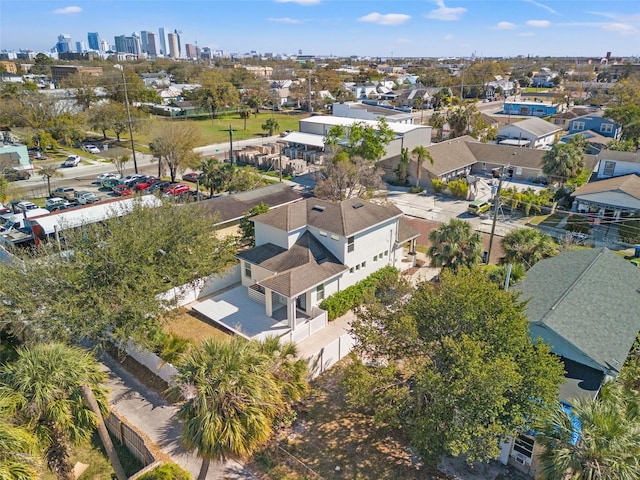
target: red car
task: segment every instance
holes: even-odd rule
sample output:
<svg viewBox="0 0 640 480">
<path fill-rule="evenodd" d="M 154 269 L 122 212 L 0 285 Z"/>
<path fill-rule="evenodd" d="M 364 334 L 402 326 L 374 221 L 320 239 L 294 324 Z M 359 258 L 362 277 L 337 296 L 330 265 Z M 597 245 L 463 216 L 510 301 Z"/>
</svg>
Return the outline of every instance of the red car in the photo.
<svg viewBox="0 0 640 480">
<path fill-rule="evenodd" d="M 184 181 L 196 183 L 197 182 L 202 181 L 203 175 L 203 173 L 191 172 L 183 175 L 182 176 L 182 180 Z"/>
<path fill-rule="evenodd" d="M 137 183 L 135 183 L 134 188 L 136 191 L 144 191 L 155 183 L 159 182 L 161 180 L 155 177 L 149 177 L 144 179 L 144 180 Z"/>
<path fill-rule="evenodd" d="M 115 187 L 112 188 L 112 191 L 115 195 L 120 196 L 129 196 L 133 194 L 133 190 L 131 188 L 124 184 L 120 184 Z"/>
<path fill-rule="evenodd" d="M 166 190 L 164 195 L 175 196 L 176 196 L 190 191 L 190 187 L 188 185 L 179 183 L 179 184 L 174 185 Z"/>
</svg>

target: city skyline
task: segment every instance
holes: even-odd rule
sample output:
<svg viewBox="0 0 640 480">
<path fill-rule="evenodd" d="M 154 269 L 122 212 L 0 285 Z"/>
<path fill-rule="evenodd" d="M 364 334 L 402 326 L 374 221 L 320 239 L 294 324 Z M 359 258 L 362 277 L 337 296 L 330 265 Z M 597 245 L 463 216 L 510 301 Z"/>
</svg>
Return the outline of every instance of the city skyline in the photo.
<svg viewBox="0 0 640 480">
<path fill-rule="evenodd" d="M 70 35 L 73 46 L 78 41 L 88 44 L 87 32 L 96 32 L 112 46 L 116 36 L 148 31 L 156 34 L 161 26 L 168 32 L 183 31 L 180 40 L 182 51 L 187 43 L 232 53 L 258 52 L 263 53 L 303 53 L 312 55 L 405 57 L 488 56 L 604 56 L 608 50 L 616 57 L 638 56 L 640 52 L 640 2 L 618 1 L 609 2 L 581 1 L 494 0 L 484 1 L 403 0 L 389 1 L 285 0 L 227 1 L 184 0 L 179 3 L 147 0 L 81 1 L 72 0 L 67 3 L 48 0 L 0 0 L 0 49 L 50 51 L 61 34 Z"/>
</svg>

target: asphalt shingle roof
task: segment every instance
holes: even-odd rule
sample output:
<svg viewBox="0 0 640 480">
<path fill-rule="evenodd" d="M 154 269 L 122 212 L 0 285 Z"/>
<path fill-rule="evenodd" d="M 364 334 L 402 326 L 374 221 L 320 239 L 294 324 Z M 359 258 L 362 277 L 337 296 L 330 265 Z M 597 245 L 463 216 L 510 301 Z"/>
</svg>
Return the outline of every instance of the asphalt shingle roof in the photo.
<svg viewBox="0 0 640 480">
<path fill-rule="evenodd" d="M 521 291 L 523 300 L 528 300 L 526 312 L 530 321 L 530 333 L 533 338 L 541 337 L 549 344 L 555 353 L 565 358 L 604 372 L 608 375 L 616 376 L 627 356 L 640 329 L 640 316 L 637 311 L 640 298 L 640 269 L 605 248 L 566 252 L 539 262 L 529 270 L 524 281 L 515 288 Z"/>
<path fill-rule="evenodd" d="M 428 160 L 423 162 L 423 168 L 434 175 L 439 176 L 473 165 L 477 161 L 468 146 L 469 143 L 477 141 L 470 136 L 463 136 L 430 145 L 427 148 L 434 162 L 432 166 Z"/>
<path fill-rule="evenodd" d="M 577 197 L 596 193 L 611 192 L 616 192 L 625 194 L 640 200 L 640 175 L 632 174 L 611 178 L 595 182 L 588 183 L 580 187 L 574 191 L 573 195 Z"/>
<path fill-rule="evenodd" d="M 538 137 L 545 136 L 558 131 L 562 130 L 562 128 L 547 121 L 537 117 L 532 117 L 521 121 L 511 124 L 511 126 L 521 129 Z"/>
</svg>

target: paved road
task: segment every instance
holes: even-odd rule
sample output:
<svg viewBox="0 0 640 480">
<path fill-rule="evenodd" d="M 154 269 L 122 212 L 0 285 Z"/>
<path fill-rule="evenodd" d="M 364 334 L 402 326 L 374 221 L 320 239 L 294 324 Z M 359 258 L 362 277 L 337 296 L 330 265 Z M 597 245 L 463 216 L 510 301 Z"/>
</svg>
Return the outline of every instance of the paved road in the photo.
<svg viewBox="0 0 640 480">
<path fill-rule="evenodd" d="M 104 355 L 101 360 L 109 376 L 108 385 L 110 389 L 110 402 L 114 409 L 124 416 L 130 423 L 142 432 L 176 463 L 189 472 L 196 479 L 201 465 L 200 459 L 195 455 L 185 451 L 179 443 L 180 425 L 173 418 L 176 411 L 176 407 L 166 402 L 156 394 L 148 389 L 131 375 L 108 355 Z M 206 479 L 256 480 L 255 476 L 238 462 L 230 461 L 225 463 L 212 463 Z"/>
</svg>

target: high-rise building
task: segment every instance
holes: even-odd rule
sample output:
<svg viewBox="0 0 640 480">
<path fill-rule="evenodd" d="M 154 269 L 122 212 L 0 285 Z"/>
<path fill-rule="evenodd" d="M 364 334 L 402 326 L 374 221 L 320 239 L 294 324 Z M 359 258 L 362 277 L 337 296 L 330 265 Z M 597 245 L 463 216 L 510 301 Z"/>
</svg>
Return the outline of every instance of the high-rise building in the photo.
<svg viewBox="0 0 640 480">
<path fill-rule="evenodd" d="M 99 51 L 100 49 L 100 40 L 98 32 L 88 32 L 88 37 L 87 35 L 88 41 L 89 49 Z"/>
<path fill-rule="evenodd" d="M 159 35 L 160 53 L 165 56 L 169 56 L 168 47 L 168 43 L 167 32 L 166 32 L 164 27 L 160 27 L 159 30 Z"/>
<path fill-rule="evenodd" d="M 58 37 L 58 41 L 55 48 L 57 53 L 68 53 L 72 51 L 71 42 L 71 36 L 67 34 L 60 34 Z"/>
<path fill-rule="evenodd" d="M 174 59 L 179 58 L 179 52 L 178 37 L 177 35 L 173 33 L 169 33 L 168 36 L 168 40 L 169 56 Z"/>
<path fill-rule="evenodd" d="M 186 57 L 191 59 L 196 58 L 197 58 L 197 48 L 194 44 L 187 43 L 185 46 L 186 53 Z"/>
<path fill-rule="evenodd" d="M 182 50 L 181 37 L 182 31 L 179 31 L 176 29 L 173 31 L 177 38 L 177 46 L 178 46 L 177 50 L 178 54 L 177 56 L 179 59 L 182 55 Z"/>
<path fill-rule="evenodd" d="M 125 35 L 114 36 L 115 46 L 115 51 L 119 53 L 125 53 L 127 52 L 126 39 Z"/>
<path fill-rule="evenodd" d="M 142 55 L 142 49 L 141 40 L 135 31 L 131 36 L 125 38 L 125 43 L 127 48 L 126 52 L 131 53 L 137 55 Z"/>
<path fill-rule="evenodd" d="M 101 39 L 99 43 L 100 48 L 99 49 L 100 52 L 105 52 L 111 50 L 111 47 L 107 40 Z"/>
<path fill-rule="evenodd" d="M 157 40 L 157 35 L 152 32 L 147 32 L 147 53 L 152 57 L 157 57 L 159 53 L 158 43 Z"/>
<path fill-rule="evenodd" d="M 82 53 L 86 51 L 87 50 L 86 47 L 85 43 L 81 41 L 76 41 L 75 46 L 76 44 L 76 49 L 75 49 L 77 53 Z"/>
<path fill-rule="evenodd" d="M 141 31 L 140 33 L 140 37 L 142 52 L 147 53 L 148 51 L 148 32 L 146 31 Z"/>
</svg>

